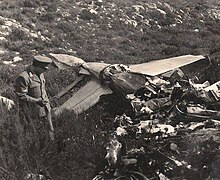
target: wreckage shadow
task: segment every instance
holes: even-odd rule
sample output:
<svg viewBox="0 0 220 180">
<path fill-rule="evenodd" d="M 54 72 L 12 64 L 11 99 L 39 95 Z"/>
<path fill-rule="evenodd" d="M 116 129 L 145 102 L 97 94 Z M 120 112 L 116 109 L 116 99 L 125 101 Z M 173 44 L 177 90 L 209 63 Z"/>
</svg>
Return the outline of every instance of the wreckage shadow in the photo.
<svg viewBox="0 0 220 180">
<path fill-rule="evenodd" d="M 130 117 L 133 118 L 135 117 L 135 112 L 134 114 L 133 108 L 130 102 L 124 96 L 119 93 L 115 92 L 111 93 L 113 94 L 104 95 L 100 96 L 100 99 L 97 105 L 98 106 L 102 106 L 103 110 L 103 111 L 108 113 L 113 117 L 117 116 L 115 115 L 120 115 L 125 114 Z"/>
</svg>

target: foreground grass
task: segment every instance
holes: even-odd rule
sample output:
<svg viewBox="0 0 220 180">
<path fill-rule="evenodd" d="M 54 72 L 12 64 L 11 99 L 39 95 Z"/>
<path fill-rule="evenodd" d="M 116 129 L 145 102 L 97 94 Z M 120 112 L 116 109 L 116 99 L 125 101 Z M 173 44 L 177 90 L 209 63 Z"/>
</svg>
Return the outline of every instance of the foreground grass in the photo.
<svg viewBox="0 0 220 180">
<path fill-rule="evenodd" d="M 17 111 L 15 108 L 12 112 L 8 112 L 1 108 L 1 113 L 0 118 L 1 122 L 0 126 L 1 132 L 0 141 L 1 145 L 0 152 L 0 160 L 1 164 L 0 169 L 0 179 L 22 179 L 29 174 L 42 174 L 51 179 L 58 179 L 62 180 L 71 179 L 91 179 L 95 173 L 95 168 L 102 160 L 105 154 L 104 147 L 104 137 L 101 131 L 102 123 L 100 118 L 100 114 L 95 113 L 85 114 L 79 117 L 74 117 L 73 114 L 66 112 L 60 118 L 54 119 L 56 137 L 54 142 L 50 141 L 39 149 L 36 139 L 37 137 L 33 137 L 27 141 L 26 137 L 24 136 Z M 35 148 L 30 147 L 34 145 Z"/>
</svg>

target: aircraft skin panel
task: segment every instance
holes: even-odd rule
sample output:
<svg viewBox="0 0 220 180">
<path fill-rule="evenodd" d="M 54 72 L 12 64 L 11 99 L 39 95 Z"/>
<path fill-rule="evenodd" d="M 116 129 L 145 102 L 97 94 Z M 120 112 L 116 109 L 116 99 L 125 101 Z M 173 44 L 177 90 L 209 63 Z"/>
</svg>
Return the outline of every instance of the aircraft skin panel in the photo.
<svg viewBox="0 0 220 180">
<path fill-rule="evenodd" d="M 85 61 L 84 61 L 80 58 L 70 55 L 64 54 L 58 54 L 50 53 L 50 56 L 52 56 L 60 62 L 65 64 L 69 66 L 74 66 L 79 65 L 85 63 Z"/>
<path fill-rule="evenodd" d="M 205 90 L 207 91 L 211 90 L 216 91 L 218 91 L 220 86 L 220 81 L 219 81 L 215 83 L 210 86 L 206 87 Z"/>
<path fill-rule="evenodd" d="M 152 61 L 145 63 L 133 65 L 130 65 L 129 67 L 131 71 L 132 72 L 144 74 L 153 76 L 158 75 L 173 69 L 190 64 L 199 60 L 204 59 L 205 59 L 205 57 L 201 55 L 186 55 L 182 56 L 159 60 Z"/>
<path fill-rule="evenodd" d="M 88 97 L 87 97 L 81 102 L 72 108 L 72 110 L 76 113 L 74 114 L 79 114 L 85 111 L 94 105 L 99 101 L 101 95 L 105 94 L 109 94 L 109 92 L 106 93 L 106 90 L 101 87 L 100 87 L 94 92 L 93 93 L 93 94 Z"/>
<path fill-rule="evenodd" d="M 73 95 L 73 96 L 64 103 L 58 108 L 56 109 L 54 113 L 55 115 L 59 115 L 64 109 L 72 110 L 76 113 L 74 114 L 79 114 L 88 109 L 94 105 L 99 101 L 99 97 L 104 94 L 108 94 L 112 93 L 112 90 L 107 87 L 102 86 L 97 80 L 93 79 L 76 92 Z"/>
<path fill-rule="evenodd" d="M 92 75 L 93 75 L 97 78 L 99 78 L 100 72 L 105 68 L 111 64 L 101 63 L 93 62 L 89 62 L 85 64 L 84 63 L 83 68 L 87 69 Z"/>
</svg>

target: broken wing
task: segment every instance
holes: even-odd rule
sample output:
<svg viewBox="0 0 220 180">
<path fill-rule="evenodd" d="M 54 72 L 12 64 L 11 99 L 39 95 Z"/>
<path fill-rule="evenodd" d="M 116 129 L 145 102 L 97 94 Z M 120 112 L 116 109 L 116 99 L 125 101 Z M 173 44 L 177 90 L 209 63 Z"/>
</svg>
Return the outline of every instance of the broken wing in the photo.
<svg viewBox="0 0 220 180">
<path fill-rule="evenodd" d="M 100 84 L 99 81 L 93 78 L 93 79 L 89 81 L 89 82 L 78 91 L 74 93 L 72 97 L 59 107 L 56 109 L 54 113 L 56 116 L 60 114 L 65 109 L 74 111 L 74 113 L 78 115 L 79 114 L 85 111 L 94 105 L 98 102 L 101 95 L 107 94 L 111 94 L 112 92 L 112 90 L 107 87 Z"/>
<path fill-rule="evenodd" d="M 131 71 L 132 72 L 144 74 L 152 76 L 155 76 L 180 67 L 185 66 L 189 64 L 193 63 L 202 59 L 205 59 L 205 57 L 201 55 L 183 55 L 185 56 L 180 56 L 172 58 L 164 59 L 160 60 L 156 60 L 140 64 L 138 64 L 130 65 L 129 67 Z"/>
</svg>

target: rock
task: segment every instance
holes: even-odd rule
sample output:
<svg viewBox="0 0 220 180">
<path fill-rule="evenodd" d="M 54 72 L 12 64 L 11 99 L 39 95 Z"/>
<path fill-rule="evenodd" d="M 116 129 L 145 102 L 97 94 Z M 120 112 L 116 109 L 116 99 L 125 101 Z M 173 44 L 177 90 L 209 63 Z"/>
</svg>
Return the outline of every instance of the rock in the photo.
<svg viewBox="0 0 220 180">
<path fill-rule="evenodd" d="M 174 10 L 173 7 L 170 7 L 172 6 L 167 3 L 164 3 L 164 6 L 171 12 L 175 11 Z"/>
<path fill-rule="evenodd" d="M 13 62 L 16 62 L 24 60 L 21 58 L 21 57 L 17 56 L 13 58 Z"/>
<path fill-rule="evenodd" d="M 6 51 L 2 49 L 0 49 L 0 55 L 5 53 Z"/>
<path fill-rule="evenodd" d="M 166 12 L 164 10 L 157 8 L 157 12 L 158 10 L 161 14 L 166 15 Z"/>
<path fill-rule="evenodd" d="M 38 38 L 38 35 L 36 33 L 32 33 L 31 31 L 30 36 L 34 38 Z"/>
<path fill-rule="evenodd" d="M 10 21 L 6 21 L 5 24 L 7 26 L 12 26 L 13 24 L 14 23 Z"/>
<path fill-rule="evenodd" d="M 103 0 L 98 0 L 94 2 L 96 3 L 95 4 L 98 6 L 102 6 L 103 4 Z"/>
<path fill-rule="evenodd" d="M 5 30 L 1 30 L 0 28 L 0 35 L 5 36 L 9 35 L 9 32 Z"/>
<path fill-rule="evenodd" d="M 7 65 L 10 65 L 14 62 L 10 61 L 3 61 L 3 63 Z"/>
<path fill-rule="evenodd" d="M 9 110 L 11 110 L 15 105 L 14 101 L 2 96 L 0 96 L 0 106 L 4 106 Z"/>
<path fill-rule="evenodd" d="M 0 37 L 0 42 L 5 41 L 6 41 L 8 40 L 4 37 Z"/>
</svg>

